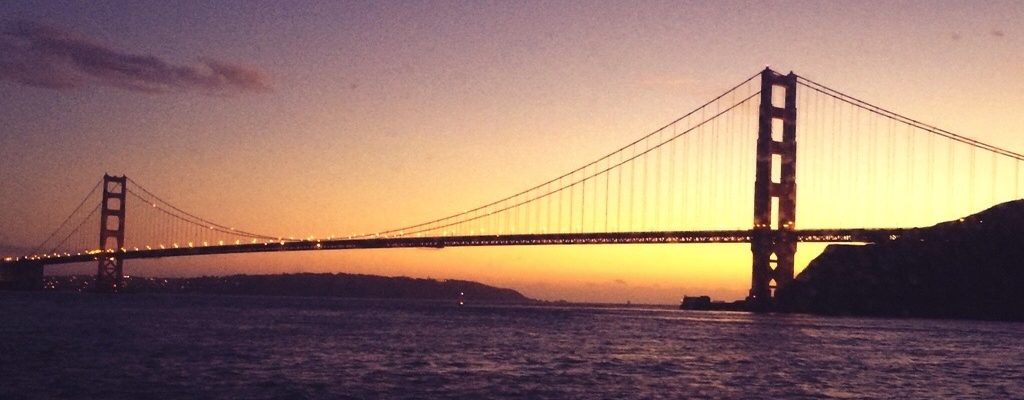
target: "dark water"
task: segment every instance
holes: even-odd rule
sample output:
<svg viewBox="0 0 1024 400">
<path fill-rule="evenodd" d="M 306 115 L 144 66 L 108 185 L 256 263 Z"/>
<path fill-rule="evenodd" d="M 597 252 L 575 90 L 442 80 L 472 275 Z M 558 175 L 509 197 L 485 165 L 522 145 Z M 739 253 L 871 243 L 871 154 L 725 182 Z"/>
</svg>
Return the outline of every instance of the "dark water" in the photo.
<svg viewBox="0 0 1024 400">
<path fill-rule="evenodd" d="M 1024 398 L 1024 324 L 963 321 L 861 319 L 690 312 L 671 310 L 481 306 L 458 307 L 453 304 L 306 298 L 129 295 L 113 296 L 40 293 L 0 293 L 0 399 L 49 398 L 155 399 L 160 398 L 595 398 L 866 398 Z"/>
</svg>

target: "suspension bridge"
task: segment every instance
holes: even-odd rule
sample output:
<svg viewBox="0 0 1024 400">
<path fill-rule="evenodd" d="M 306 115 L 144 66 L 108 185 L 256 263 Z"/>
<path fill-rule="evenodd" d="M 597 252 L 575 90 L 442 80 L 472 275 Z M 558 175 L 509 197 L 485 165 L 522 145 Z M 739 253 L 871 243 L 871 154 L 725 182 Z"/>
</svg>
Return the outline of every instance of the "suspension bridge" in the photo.
<svg viewBox="0 0 1024 400">
<path fill-rule="evenodd" d="M 766 68 L 670 123 L 576 169 L 484 205 L 428 221 L 375 232 L 322 237 L 292 238 L 243 230 L 219 224 L 178 207 L 126 176 L 104 176 L 59 226 L 29 254 L 6 256 L 0 265 L 1 276 L 8 281 L 41 279 L 44 265 L 96 262 L 96 289 L 115 292 L 123 288 L 124 260 L 218 254 L 379 248 L 667 243 L 749 243 L 752 256 L 750 303 L 768 305 L 776 287 L 793 279 L 797 242 L 872 243 L 896 239 L 918 228 L 961 217 L 998 203 L 1021 197 L 1021 154 L 956 134 L 885 109 L 791 72 L 786 76 Z M 796 203 L 802 204 L 798 229 Z"/>
</svg>

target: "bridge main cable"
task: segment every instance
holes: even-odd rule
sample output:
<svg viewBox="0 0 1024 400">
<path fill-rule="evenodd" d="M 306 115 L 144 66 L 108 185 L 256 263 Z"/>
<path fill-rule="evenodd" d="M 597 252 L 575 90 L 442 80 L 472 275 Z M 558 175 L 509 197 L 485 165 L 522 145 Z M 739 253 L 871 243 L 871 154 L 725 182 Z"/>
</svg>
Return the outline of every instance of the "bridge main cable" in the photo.
<svg viewBox="0 0 1024 400">
<path fill-rule="evenodd" d="M 916 120 L 859 99 L 811 80 L 802 76 L 798 76 L 798 81 L 800 85 L 835 99 L 874 113 L 937 135 L 949 139 L 1018 160 L 1024 162 L 1024 155 L 945 130 L 941 128 Z"/>
<path fill-rule="evenodd" d="M 185 211 L 177 207 L 157 196 L 135 181 L 130 178 L 126 178 L 129 182 L 143 192 L 144 196 L 139 194 L 128 188 L 127 192 L 138 199 L 152 205 L 159 210 L 168 215 L 182 221 L 198 226 L 215 230 L 223 233 L 252 238 L 257 239 L 262 239 L 274 241 L 280 240 L 280 237 L 276 237 L 240 230 L 213 222 Z M 156 201 L 181 214 L 180 215 L 172 213 L 161 207 L 157 206 Z"/>
<path fill-rule="evenodd" d="M 690 128 L 676 134 L 670 138 L 641 152 L 633 154 L 628 158 L 621 160 L 616 164 L 607 166 L 605 169 L 594 172 L 593 173 L 552 191 L 541 194 L 529 199 L 518 202 L 493 211 L 493 213 L 504 212 L 535 201 L 576 186 L 588 180 L 609 172 L 630 162 L 638 159 L 688 133 L 699 128 L 718 117 L 740 106 L 760 94 L 760 90 L 743 99 L 724 110 L 722 110 L 709 118 Z M 465 220 L 458 220 L 444 225 L 434 226 L 418 231 L 404 232 L 405 235 L 415 235 L 415 234 L 449 227 L 472 221 L 477 219 L 486 217 L 488 215 L 481 215 Z M 519 194 L 520 195 L 532 191 L 532 189 Z M 396 232 L 395 230 L 377 235 Z M 472 211 L 468 211 L 458 215 L 464 215 Z M 452 217 L 442 219 L 437 222 L 453 218 Z M 487 206 L 475 209 L 477 210 L 487 207 Z M 518 197 L 518 195 L 510 197 L 511 198 Z"/>
<path fill-rule="evenodd" d="M 635 155 L 626 160 L 606 169 L 530 199 L 523 201 L 495 210 L 488 214 L 481 215 L 469 220 L 460 220 L 440 226 L 432 225 L 451 220 L 483 210 L 503 203 L 537 190 L 566 178 L 608 159 L 644 141 L 683 120 L 701 111 L 760 76 L 758 72 L 693 110 L 632 142 L 621 147 L 591 162 L 562 175 L 511 195 L 475 208 L 440 218 L 404 227 L 381 231 L 373 234 L 357 235 L 351 237 L 356 238 L 363 238 L 396 235 L 403 236 L 453 226 L 492 214 L 510 210 L 517 207 L 573 187 L 581 182 L 607 172 L 615 168 L 646 154 L 650 151 L 682 135 L 678 134 L 654 147 Z M 718 113 L 714 116 L 703 121 L 701 125 L 717 117 L 756 96 L 758 92 L 751 96 Z M 700 125 L 688 129 L 685 133 L 690 131 Z"/>
<path fill-rule="evenodd" d="M 83 207 L 93 195 L 101 185 L 103 181 L 100 179 L 80 202 L 76 207 L 52 233 L 42 242 L 31 250 L 30 254 L 37 254 L 40 249 L 44 248 L 49 241 L 54 238 Z M 78 224 L 74 230 L 62 239 L 62 241 L 54 245 L 50 252 L 54 251 L 71 237 L 98 209 L 98 204 L 96 208 Z"/>
</svg>

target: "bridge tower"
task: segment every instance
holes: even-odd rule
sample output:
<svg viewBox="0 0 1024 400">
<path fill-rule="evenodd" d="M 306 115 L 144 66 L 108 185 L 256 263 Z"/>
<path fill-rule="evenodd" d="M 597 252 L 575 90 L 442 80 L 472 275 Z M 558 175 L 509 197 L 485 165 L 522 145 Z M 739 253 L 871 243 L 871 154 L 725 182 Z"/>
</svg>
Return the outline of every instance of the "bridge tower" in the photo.
<svg viewBox="0 0 1024 400">
<path fill-rule="evenodd" d="M 752 261 L 752 282 L 748 300 L 756 310 L 770 307 L 776 287 L 792 280 L 794 276 L 794 260 L 797 244 L 795 232 L 796 200 L 796 85 L 797 79 L 795 74 L 781 75 L 767 68 L 761 73 L 761 87 L 754 192 L 754 215 L 751 241 Z"/>
<path fill-rule="evenodd" d="M 122 250 L 124 246 L 125 228 L 126 189 L 126 176 L 117 177 L 104 174 L 103 182 L 103 191 L 101 207 L 99 248 L 102 252 L 98 260 L 98 271 L 96 277 L 95 287 L 96 291 L 116 292 L 124 287 Z"/>
</svg>

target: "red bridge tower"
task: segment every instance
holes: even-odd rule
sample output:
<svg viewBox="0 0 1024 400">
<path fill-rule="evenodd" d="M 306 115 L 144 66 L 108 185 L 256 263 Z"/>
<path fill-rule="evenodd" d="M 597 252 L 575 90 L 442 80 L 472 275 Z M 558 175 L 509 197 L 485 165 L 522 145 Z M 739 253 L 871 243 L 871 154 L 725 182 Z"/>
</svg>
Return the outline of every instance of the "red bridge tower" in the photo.
<svg viewBox="0 0 1024 400">
<path fill-rule="evenodd" d="M 98 259 L 98 270 L 95 283 L 97 291 L 114 292 L 121 290 L 124 286 L 122 253 L 124 248 L 126 195 L 126 176 L 117 177 L 104 174 L 103 182 L 103 191 L 101 207 L 99 248 L 102 252 Z"/>
<path fill-rule="evenodd" d="M 796 132 L 796 75 L 791 72 L 784 76 L 766 68 L 761 75 L 760 105 L 754 192 L 754 224 L 751 239 L 752 261 L 752 282 L 748 300 L 755 309 L 765 309 L 771 305 L 775 288 L 792 280 L 794 276 L 794 260 L 797 244 L 795 231 L 796 203 L 796 157 L 797 153 Z M 777 99 L 784 99 L 780 105 L 772 104 Z"/>
</svg>

